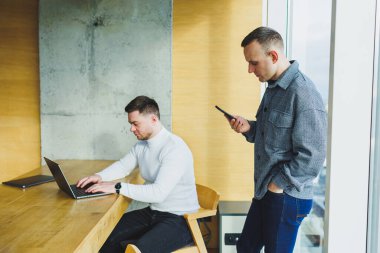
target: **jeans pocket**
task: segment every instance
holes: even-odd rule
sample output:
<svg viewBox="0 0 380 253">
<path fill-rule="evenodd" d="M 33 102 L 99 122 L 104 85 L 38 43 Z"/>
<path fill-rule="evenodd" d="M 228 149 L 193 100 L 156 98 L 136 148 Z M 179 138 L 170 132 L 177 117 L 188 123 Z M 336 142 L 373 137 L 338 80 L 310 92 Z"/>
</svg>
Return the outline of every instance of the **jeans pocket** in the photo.
<svg viewBox="0 0 380 253">
<path fill-rule="evenodd" d="M 296 222 L 300 225 L 305 217 L 307 217 L 308 214 L 297 214 L 296 218 Z"/>
<path fill-rule="evenodd" d="M 282 218 L 283 221 L 288 224 L 292 226 L 299 226 L 303 220 L 309 213 L 311 209 L 312 205 L 312 200 L 306 199 L 301 199 L 293 197 L 285 193 L 285 200 L 283 213 Z"/>
<path fill-rule="evenodd" d="M 296 221 L 299 224 L 301 224 L 304 218 L 307 217 L 311 210 L 312 206 L 312 200 L 310 199 L 296 199 L 297 210 Z"/>
</svg>

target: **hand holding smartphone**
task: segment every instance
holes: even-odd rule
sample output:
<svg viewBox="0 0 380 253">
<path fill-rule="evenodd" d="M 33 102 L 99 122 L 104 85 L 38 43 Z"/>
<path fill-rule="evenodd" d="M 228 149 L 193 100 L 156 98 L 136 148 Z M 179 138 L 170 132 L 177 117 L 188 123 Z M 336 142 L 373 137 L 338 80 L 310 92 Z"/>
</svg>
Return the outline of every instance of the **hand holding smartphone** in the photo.
<svg viewBox="0 0 380 253">
<path fill-rule="evenodd" d="M 216 105 L 215 106 L 216 110 L 217 109 L 225 115 L 228 119 L 230 122 L 232 119 L 236 119 L 236 118 L 222 109 Z"/>
</svg>

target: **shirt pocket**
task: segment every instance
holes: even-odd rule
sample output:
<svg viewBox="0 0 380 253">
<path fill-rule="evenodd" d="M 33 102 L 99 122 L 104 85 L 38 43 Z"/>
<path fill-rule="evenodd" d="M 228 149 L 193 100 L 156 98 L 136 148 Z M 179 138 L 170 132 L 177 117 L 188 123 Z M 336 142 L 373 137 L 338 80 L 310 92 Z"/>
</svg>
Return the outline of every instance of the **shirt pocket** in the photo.
<svg viewBox="0 0 380 253">
<path fill-rule="evenodd" d="M 293 119 L 291 115 L 277 110 L 272 110 L 269 114 L 267 128 L 267 137 L 266 139 L 267 143 L 274 147 L 289 150 L 292 146 L 292 137 Z"/>
</svg>

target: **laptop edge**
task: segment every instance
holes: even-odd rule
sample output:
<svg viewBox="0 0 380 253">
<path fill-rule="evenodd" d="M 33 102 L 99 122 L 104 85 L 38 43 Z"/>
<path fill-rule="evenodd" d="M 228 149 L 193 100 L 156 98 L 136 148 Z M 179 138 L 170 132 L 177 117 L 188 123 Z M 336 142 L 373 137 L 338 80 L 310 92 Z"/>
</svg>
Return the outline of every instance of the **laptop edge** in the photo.
<svg viewBox="0 0 380 253">
<path fill-rule="evenodd" d="M 72 191 L 71 187 L 63 173 L 63 172 L 58 164 L 45 157 L 44 158 L 45 162 L 46 160 L 47 165 L 53 176 L 54 177 L 57 184 L 60 189 L 70 196 L 75 199 L 79 199 L 95 197 L 107 195 L 111 194 L 102 192 L 90 194 L 88 195 L 78 196 Z"/>
</svg>

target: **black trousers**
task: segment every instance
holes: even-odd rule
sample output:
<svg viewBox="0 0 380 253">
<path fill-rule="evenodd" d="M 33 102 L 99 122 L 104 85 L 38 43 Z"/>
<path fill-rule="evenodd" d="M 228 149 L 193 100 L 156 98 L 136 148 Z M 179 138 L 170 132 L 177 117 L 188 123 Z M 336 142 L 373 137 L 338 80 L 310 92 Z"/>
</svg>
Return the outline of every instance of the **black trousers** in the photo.
<svg viewBox="0 0 380 253">
<path fill-rule="evenodd" d="M 122 253 L 125 251 L 127 244 L 133 244 L 137 246 L 142 253 L 165 253 L 174 251 L 194 242 L 185 219 L 184 217 L 166 212 L 162 212 L 150 209 L 149 207 L 143 209 L 130 212 L 124 214 L 100 250 L 101 253 Z"/>
</svg>

